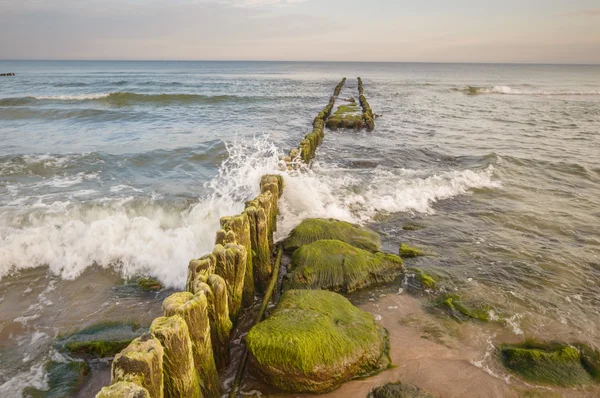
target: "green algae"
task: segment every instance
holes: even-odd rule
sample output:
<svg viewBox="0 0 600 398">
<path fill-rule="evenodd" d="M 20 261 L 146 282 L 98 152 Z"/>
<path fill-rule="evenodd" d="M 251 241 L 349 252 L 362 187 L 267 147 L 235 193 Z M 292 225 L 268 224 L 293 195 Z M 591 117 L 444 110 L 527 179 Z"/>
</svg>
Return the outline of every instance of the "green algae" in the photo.
<svg viewBox="0 0 600 398">
<path fill-rule="evenodd" d="M 143 278 L 137 281 L 137 283 L 140 288 L 145 291 L 157 291 L 162 289 L 163 287 L 161 283 L 155 279 L 151 278 Z"/>
<path fill-rule="evenodd" d="M 141 328 L 138 324 L 129 322 L 119 322 L 109 321 L 95 324 L 66 336 L 60 337 L 57 342 L 57 346 L 64 349 L 73 355 L 80 356 L 91 356 L 101 358 L 112 357 L 124 348 L 135 338 L 139 336 L 147 330 L 147 328 Z"/>
<path fill-rule="evenodd" d="M 49 390 L 38 390 L 34 388 L 28 388 L 23 391 L 23 397 L 40 398 L 60 398 L 70 396 L 80 390 L 84 383 L 86 378 L 90 371 L 89 366 L 84 362 L 74 361 L 76 362 L 60 362 L 52 361 L 46 364 L 45 369 L 48 379 Z"/>
<path fill-rule="evenodd" d="M 101 391 L 96 395 L 96 398 L 152 398 L 149 393 L 146 389 L 135 384 L 130 382 L 120 382 L 107 386 L 103 387 Z"/>
<path fill-rule="evenodd" d="M 163 398 L 163 364 L 164 350 L 159 340 L 157 340 L 151 333 L 146 333 L 141 336 L 133 340 L 126 348 L 116 355 L 112 363 L 111 376 L 112 383 L 116 383 L 121 381 L 132 382 L 146 389 L 153 398 Z"/>
<path fill-rule="evenodd" d="M 418 268 L 408 268 L 406 274 L 406 287 L 410 289 L 425 290 L 435 290 L 437 285 L 437 281 L 431 276 L 424 272 Z"/>
<path fill-rule="evenodd" d="M 337 240 L 320 240 L 298 248 L 292 255 L 291 269 L 286 276 L 285 288 L 300 289 L 324 289 L 349 293 L 359 289 L 392 281 L 396 279 L 403 270 L 403 264 L 401 259 L 394 255 L 380 252 L 374 253 L 358 248 Z"/>
<path fill-rule="evenodd" d="M 403 230 L 410 231 L 416 231 L 425 229 L 426 227 L 420 224 L 412 223 L 408 223 L 403 225 Z"/>
<path fill-rule="evenodd" d="M 409 246 L 403 243 L 402 243 L 399 248 L 399 253 L 400 257 L 405 258 L 412 258 L 427 255 L 422 250 Z"/>
<path fill-rule="evenodd" d="M 291 290 L 284 293 L 279 303 L 269 318 L 253 327 L 247 335 L 246 343 L 251 356 L 252 369 L 270 384 L 287 391 L 298 392 L 326 392 L 337 388 L 342 382 L 357 377 L 369 375 L 382 369 L 389 365 L 387 332 L 382 328 L 378 327 L 371 315 L 355 307 L 341 295 L 326 291 L 302 290 Z"/>
<path fill-rule="evenodd" d="M 164 394 L 165 398 L 191 397 L 202 397 L 200 387 L 200 381 L 195 370 L 192 343 L 190 339 L 188 327 L 184 319 L 178 315 L 167 317 L 161 317 L 157 318 L 152 322 L 150 330 L 159 341 L 164 349 L 164 359 L 163 363 L 164 375 Z"/>
<path fill-rule="evenodd" d="M 473 307 L 466 304 L 461 300 L 460 296 L 453 294 L 445 294 L 438 297 L 434 302 L 434 306 L 441 310 L 459 322 L 466 320 L 472 319 L 486 322 L 490 320 L 490 312 L 492 308 L 486 305 L 481 305 L 477 307 L 473 306 Z"/>
<path fill-rule="evenodd" d="M 283 243 L 284 250 L 287 252 L 292 252 L 304 245 L 320 240 L 338 240 L 349 244 L 358 248 L 374 252 L 380 251 L 381 247 L 380 237 L 376 232 L 364 227 L 346 222 L 333 219 L 323 219 L 314 218 L 303 220 L 297 227 L 292 230 L 290 234 Z"/>
<path fill-rule="evenodd" d="M 162 307 L 166 317 L 177 315 L 181 317 L 185 322 L 188 328 L 190 340 L 192 345 L 193 361 L 194 367 L 197 371 L 203 393 L 207 396 L 218 396 L 222 393 L 221 389 L 214 355 L 212 347 L 210 322 L 207 296 L 203 291 L 199 291 L 194 295 L 189 292 L 183 292 L 175 293 L 164 300 Z"/>
<path fill-rule="evenodd" d="M 522 376 L 526 380 L 542 384 L 548 384 L 566 387 L 588 384 L 592 381 L 592 377 L 586 370 L 582 362 L 580 352 L 576 347 L 560 343 L 542 343 L 530 341 L 519 344 L 511 345 L 500 345 L 499 350 L 501 361 L 508 369 Z"/>
<path fill-rule="evenodd" d="M 236 238 L 235 242 L 221 242 L 218 238 L 216 244 L 236 243 L 244 247 L 246 255 L 243 294 L 243 303 L 245 307 L 251 305 L 254 300 L 255 289 L 253 271 L 253 260 L 250 230 L 250 223 L 247 214 L 243 213 L 238 215 L 223 217 L 220 219 L 221 229 L 227 232 L 230 231 L 234 233 Z"/>
<path fill-rule="evenodd" d="M 403 384 L 399 382 L 395 382 L 393 383 L 388 383 L 383 386 L 375 388 L 368 396 L 367 398 L 434 398 L 434 396 L 426 392 L 420 388 L 415 386 Z"/>
<path fill-rule="evenodd" d="M 243 246 L 230 243 L 225 246 L 220 245 L 216 245 L 213 250 L 216 261 L 215 273 L 223 278 L 226 282 L 229 313 L 232 322 L 235 324 L 241 308 L 245 278 L 244 277 L 246 269 L 246 250 Z"/>
<path fill-rule="evenodd" d="M 579 343 L 575 343 L 574 346 L 579 350 L 581 357 L 581 362 L 583 366 L 590 375 L 596 382 L 600 382 L 600 351 L 592 348 L 584 344 Z"/>
</svg>

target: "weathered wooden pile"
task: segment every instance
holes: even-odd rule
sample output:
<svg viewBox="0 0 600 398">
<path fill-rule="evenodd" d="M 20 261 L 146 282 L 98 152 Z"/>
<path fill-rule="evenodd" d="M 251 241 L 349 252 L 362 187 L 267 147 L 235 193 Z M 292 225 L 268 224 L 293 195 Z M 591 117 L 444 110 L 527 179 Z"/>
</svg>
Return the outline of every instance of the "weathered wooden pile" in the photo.
<svg viewBox="0 0 600 398">
<path fill-rule="evenodd" d="M 359 101 L 363 110 L 363 118 L 368 131 L 372 131 L 375 127 L 374 122 L 374 115 L 372 110 L 364 95 L 364 91 L 362 81 L 362 80 L 359 76 L 358 79 Z"/>
<path fill-rule="evenodd" d="M 14 73 L 0 73 L 0 76 L 16 76 L 16 74 Z"/>
</svg>

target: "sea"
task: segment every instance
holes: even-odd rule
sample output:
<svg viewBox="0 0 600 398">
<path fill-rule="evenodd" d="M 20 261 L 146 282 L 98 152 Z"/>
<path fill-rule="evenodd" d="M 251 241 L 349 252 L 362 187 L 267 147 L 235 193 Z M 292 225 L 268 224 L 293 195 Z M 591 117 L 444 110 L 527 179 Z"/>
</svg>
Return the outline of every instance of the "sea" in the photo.
<svg viewBox="0 0 600 398">
<path fill-rule="evenodd" d="M 259 190 L 258 183 L 264 173 L 283 173 L 285 181 L 276 239 L 282 239 L 303 219 L 313 217 L 335 218 L 368 226 L 381 234 L 385 251 L 397 253 L 400 242 L 419 247 L 430 255 L 410 262 L 435 276 L 462 297 L 485 302 L 502 321 L 488 326 L 469 322 L 441 327 L 442 341 L 421 338 L 427 322 L 443 322 L 427 312 L 427 297 L 409 297 L 398 283 L 391 292 L 376 293 L 362 304 L 398 336 L 400 355 L 394 375 L 445 397 L 512 396 L 516 388 L 529 388 L 495 363 L 494 346 L 527 338 L 583 342 L 600 349 L 600 66 L 479 64 L 268 62 L 84 61 L 0 61 L 0 73 L 14 72 L 16 76 L 0 78 L 0 397 L 19 396 L 26 387 L 47 388 L 46 362 L 62 358 L 54 347 L 55 337 L 104 320 L 132 320 L 144 324 L 160 314 L 160 302 L 168 293 L 139 292 L 126 282 L 141 277 L 157 278 L 167 289 L 184 289 L 188 261 L 211 252 L 221 216 L 237 214 Z M 279 158 L 299 143 L 343 76 L 348 79 L 339 97 L 358 97 L 356 77 L 362 77 L 366 96 L 377 118 L 374 131 L 328 130 L 310 170 L 281 171 Z M 567 396 L 596 396 L 597 390 L 548 388 L 549 393 Z M 459 362 L 468 376 L 454 380 L 450 376 Z M 411 341 L 422 350 L 410 356 L 402 341 Z M 365 380 L 351 383 L 358 389 L 373 388 Z M 94 395 L 92 387 L 80 396 Z"/>
</svg>

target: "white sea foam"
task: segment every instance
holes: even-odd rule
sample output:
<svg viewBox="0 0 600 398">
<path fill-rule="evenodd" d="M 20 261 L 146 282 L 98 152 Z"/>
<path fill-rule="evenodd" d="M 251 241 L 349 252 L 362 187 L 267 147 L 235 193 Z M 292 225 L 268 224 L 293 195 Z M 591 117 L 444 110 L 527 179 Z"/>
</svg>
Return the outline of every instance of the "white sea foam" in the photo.
<svg viewBox="0 0 600 398">
<path fill-rule="evenodd" d="M 64 101 L 83 100 L 91 100 L 105 98 L 111 95 L 111 93 L 92 93 L 90 94 L 67 95 L 45 96 L 34 96 L 33 98 L 41 100 L 60 100 Z"/>
<path fill-rule="evenodd" d="M 517 95 L 544 96 L 593 96 L 600 95 L 600 91 L 595 90 L 587 91 L 577 91 L 547 90 L 541 90 L 518 88 L 514 88 L 509 86 L 498 85 L 491 87 L 469 87 L 463 91 L 473 94 L 494 94 Z"/>
<path fill-rule="evenodd" d="M 280 151 L 265 137 L 247 144 L 235 143 L 228 145 L 229 158 L 220 166 L 217 176 L 205 185 L 206 194 L 188 208 L 179 210 L 163 205 L 160 196 L 153 196 L 140 203 L 140 198 L 118 196 L 124 185 L 113 191 L 114 196 L 97 201 L 98 205 L 82 207 L 78 202 L 67 201 L 39 202 L 27 208 L 28 214 L 16 217 L 25 221 L 19 224 L 14 217 L 0 213 L 0 278 L 14 270 L 47 265 L 54 274 L 66 279 L 75 279 L 87 268 L 94 264 L 119 270 L 125 277 L 144 274 L 156 277 L 168 287 L 182 288 L 185 283 L 188 261 L 211 251 L 220 217 L 239 213 L 244 208 L 244 202 L 259 193 L 259 180 L 263 174 L 278 172 Z M 432 206 L 436 201 L 467 193 L 473 188 L 500 187 L 500 182 L 493 180 L 493 168 L 478 171 L 466 170 L 449 171 L 437 174 L 411 170 L 377 168 L 371 174 L 358 176 L 326 164 L 317 163 L 312 171 L 284 173 L 286 189 L 280 202 L 281 212 L 277 238 L 282 238 L 305 217 L 330 217 L 355 222 L 368 222 L 379 212 L 412 212 L 433 213 Z"/>
</svg>

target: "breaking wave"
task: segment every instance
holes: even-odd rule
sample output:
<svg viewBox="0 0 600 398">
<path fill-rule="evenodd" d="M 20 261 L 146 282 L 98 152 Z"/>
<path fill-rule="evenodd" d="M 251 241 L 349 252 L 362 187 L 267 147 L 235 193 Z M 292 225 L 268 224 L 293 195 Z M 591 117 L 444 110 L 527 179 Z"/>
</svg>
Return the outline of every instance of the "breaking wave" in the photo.
<svg viewBox="0 0 600 398">
<path fill-rule="evenodd" d="M 455 89 L 453 90 L 463 92 L 469 95 L 495 94 L 514 95 L 548 96 L 593 96 L 600 95 L 600 91 L 555 91 L 533 90 L 514 88 L 507 86 L 494 86 L 486 87 L 469 86 Z"/>
</svg>

